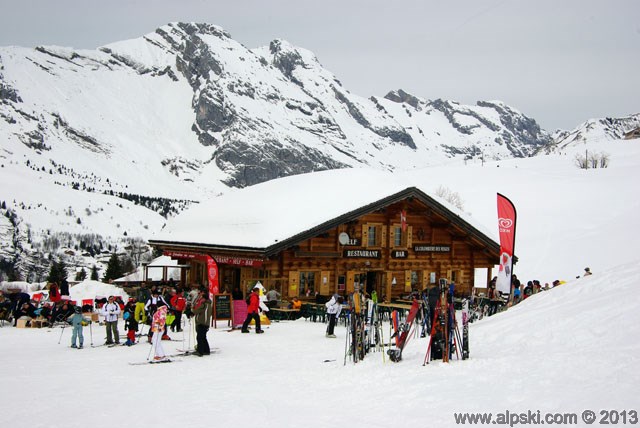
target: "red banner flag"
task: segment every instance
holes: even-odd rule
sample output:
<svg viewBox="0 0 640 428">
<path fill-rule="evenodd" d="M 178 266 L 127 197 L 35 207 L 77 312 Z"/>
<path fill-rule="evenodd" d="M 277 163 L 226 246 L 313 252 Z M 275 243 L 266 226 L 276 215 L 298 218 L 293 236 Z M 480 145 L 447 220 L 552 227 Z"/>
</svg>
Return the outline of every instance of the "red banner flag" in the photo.
<svg viewBox="0 0 640 428">
<path fill-rule="evenodd" d="M 500 242 L 500 265 L 496 285 L 497 290 L 508 295 L 511 290 L 511 280 L 513 272 L 513 259 L 515 243 L 516 221 L 516 210 L 512 202 L 504 196 L 498 193 L 497 196 L 497 203 L 498 223 Z"/>
<path fill-rule="evenodd" d="M 213 296 L 219 294 L 219 288 L 218 267 L 216 262 L 211 256 L 207 256 L 207 267 L 209 287 L 209 294 L 212 300 Z"/>
</svg>

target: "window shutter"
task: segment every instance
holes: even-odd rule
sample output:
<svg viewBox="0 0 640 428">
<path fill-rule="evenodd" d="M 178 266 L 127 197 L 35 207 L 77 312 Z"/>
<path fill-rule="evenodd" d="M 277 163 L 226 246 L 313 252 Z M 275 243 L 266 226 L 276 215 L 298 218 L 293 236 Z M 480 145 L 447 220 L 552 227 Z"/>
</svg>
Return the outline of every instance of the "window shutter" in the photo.
<svg viewBox="0 0 640 428">
<path fill-rule="evenodd" d="M 426 289 L 427 288 L 429 284 L 430 278 L 429 272 L 427 270 L 423 270 L 425 271 L 422 271 L 422 289 Z"/>
<path fill-rule="evenodd" d="M 389 231 L 389 248 L 391 248 L 395 247 L 395 231 L 397 226 L 396 225 L 392 225 Z"/>
<path fill-rule="evenodd" d="M 363 247 L 367 247 L 368 245 L 368 224 L 363 224 L 362 227 L 362 239 L 361 237 Z"/>
<path fill-rule="evenodd" d="M 412 226 L 408 226 L 407 229 L 405 239 L 406 237 L 406 247 L 408 248 L 412 248 Z"/>
<path fill-rule="evenodd" d="M 291 297 L 298 296 L 299 294 L 299 289 L 298 285 L 299 283 L 299 272 L 297 271 L 290 271 L 289 274 L 289 283 L 288 296 Z"/>
<path fill-rule="evenodd" d="M 404 277 L 405 283 L 405 289 L 404 287 L 405 292 L 410 292 L 412 291 L 411 286 L 411 270 L 405 270 L 404 273 L 405 273 Z"/>
<path fill-rule="evenodd" d="M 355 272 L 353 271 L 347 271 L 346 280 L 346 292 L 349 293 L 353 293 L 354 291 Z"/>
<path fill-rule="evenodd" d="M 331 272 L 329 271 L 322 271 L 320 275 L 320 284 L 319 286 L 320 294 L 324 296 L 327 296 L 332 294 L 330 291 L 330 276 Z"/>
<path fill-rule="evenodd" d="M 379 241 L 376 243 L 380 246 L 386 246 L 387 240 L 387 226 L 384 225 L 379 227 L 380 231 L 380 241 Z"/>
</svg>

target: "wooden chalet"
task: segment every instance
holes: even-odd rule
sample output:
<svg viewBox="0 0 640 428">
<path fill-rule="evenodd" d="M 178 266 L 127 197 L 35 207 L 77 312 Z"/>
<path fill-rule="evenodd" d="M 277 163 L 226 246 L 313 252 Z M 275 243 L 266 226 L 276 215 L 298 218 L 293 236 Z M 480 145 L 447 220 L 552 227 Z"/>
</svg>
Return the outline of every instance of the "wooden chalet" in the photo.
<svg viewBox="0 0 640 428">
<path fill-rule="evenodd" d="M 456 295 L 470 295 L 474 284 L 474 268 L 487 268 L 487 279 L 478 287 L 484 287 L 490 279 L 492 268 L 499 263 L 499 244 L 440 202 L 416 187 L 390 186 L 383 180 L 368 184 L 379 190 L 374 196 L 343 185 L 317 192 L 295 182 L 293 177 L 288 177 L 289 184 L 281 197 L 270 182 L 233 192 L 231 196 L 214 198 L 212 205 L 197 207 L 201 216 L 188 216 L 170 227 L 170 231 L 151 240 L 150 244 L 190 268 L 184 271 L 182 280 L 186 283 L 207 285 L 207 257 L 217 262 L 221 293 L 239 287 L 245 293 L 258 279 L 268 289 L 275 288 L 286 298 L 304 295 L 307 289 L 324 297 L 336 292 L 344 295 L 354 291 L 355 287 L 363 287 L 367 292 L 376 291 L 380 300 L 384 295 L 390 300 L 436 285 L 440 277 L 456 283 Z M 349 203 L 342 209 L 339 202 L 331 201 L 332 192 L 340 193 Z M 246 213 L 255 211 L 255 219 L 243 218 Z M 299 204 L 314 203 L 303 210 Z M 367 185 L 359 181 L 361 190 Z M 302 220 L 300 227 L 292 224 Z M 264 239 L 255 241 L 256 234 Z M 246 192 L 245 206 L 241 202 Z M 328 201 L 323 211 L 323 200 Z"/>
<path fill-rule="evenodd" d="M 636 139 L 640 138 L 640 127 L 633 129 L 626 132 L 625 131 L 624 138 L 626 140 Z"/>
</svg>

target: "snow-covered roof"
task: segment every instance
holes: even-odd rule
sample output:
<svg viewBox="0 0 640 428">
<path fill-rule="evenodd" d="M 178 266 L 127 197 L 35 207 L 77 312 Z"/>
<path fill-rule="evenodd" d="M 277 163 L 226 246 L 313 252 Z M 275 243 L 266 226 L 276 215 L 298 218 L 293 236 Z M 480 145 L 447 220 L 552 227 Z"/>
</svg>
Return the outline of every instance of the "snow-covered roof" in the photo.
<svg viewBox="0 0 640 428">
<path fill-rule="evenodd" d="M 167 223 L 165 227 L 151 239 L 152 243 L 177 243 L 249 249 L 264 250 L 330 222 L 394 195 L 415 187 L 397 175 L 368 169 L 340 169 L 292 176 L 266 182 L 243 189 L 236 189 L 192 207 Z M 441 205 L 443 211 L 452 209 Z M 468 220 L 459 220 L 469 225 Z"/>
<path fill-rule="evenodd" d="M 167 278 L 180 279 L 180 268 L 172 268 L 172 266 L 177 266 L 178 262 L 167 256 L 161 256 L 154 259 L 147 265 L 147 278 L 144 277 L 145 273 L 145 268 L 141 266 L 139 267 L 133 272 L 120 278 L 113 280 L 117 283 L 134 282 L 141 282 L 147 279 L 156 280 L 163 280 L 163 267 L 168 267 Z"/>
</svg>

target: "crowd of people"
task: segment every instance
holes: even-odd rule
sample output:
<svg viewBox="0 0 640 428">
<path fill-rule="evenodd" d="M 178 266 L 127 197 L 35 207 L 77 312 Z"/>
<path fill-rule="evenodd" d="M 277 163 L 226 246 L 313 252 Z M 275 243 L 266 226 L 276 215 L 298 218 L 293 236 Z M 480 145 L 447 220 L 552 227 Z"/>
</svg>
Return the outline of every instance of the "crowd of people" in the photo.
<svg viewBox="0 0 640 428">
<path fill-rule="evenodd" d="M 26 325 L 35 319 L 51 327 L 60 324 L 73 326 L 71 348 L 81 348 L 85 345 L 82 328 L 92 322 L 92 318 L 86 317 L 89 312 L 99 313 L 103 317 L 106 337 L 105 345 L 120 345 L 118 322 L 122 317 L 127 335 L 124 345 L 129 346 L 136 344 L 142 326 L 149 326 L 145 339 L 154 347 L 154 360 L 166 359 L 161 340 L 170 340 L 169 332 L 182 332 L 183 316 L 194 319 L 196 340 L 195 354 L 201 356 L 211 353 L 207 337 L 212 318 L 212 304 L 207 287 L 194 287 L 186 289 L 172 281 L 157 285 L 143 283 L 125 303 L 120 296 L 96 297 L 93 302 L 82 301 L 81 305 L 70 299 L 68 285 L 49 284 L 47 298 L 43 299 L 44 293 L 31 295 L 20 291 L 6 293 L 0 290 L 0 321 L 11 323 L 16 326 L 19 320 L 24 320 Z M 483 315 L 492 316 L 505 307 L 515 305 L 537 293 L 559 286 L 565 282 L 557 280 L 542 286 L 539 280 L 530 280 L 524 285 L 514 273 L 512 277 L 510 294 L 503 294 L 496 289 L 497 276 L 490 281 L 485 295 L 471 295 L 471 306 Z M 241 328 L 242 333 L 249 333 L 249 324 L 254 321 L 256 334 L 264 333 L 260 319 L 261 305 L 260 288 L 256 285 L 247 297 L 247 316 Z M 344 298 L 335 293 L 325 304 L 328 321 L 326 336 L 334 339 L 335 322 L 343 309 Z M 266 292 L 266 308 L 278 307 L 281 296 L 274 288 Z M 300 309 L 302 302 L 295 296 L 289 304 L 291 309 Z M 237 301 L 243 294 L 235 288 L 232 297 Z M 588 266 L 584 270 L 583 277 L 592 275 Z M 413 297 L 429 300 L 428 295 Z M 375 294 L 372 299 L 377 302 Z"/>
<path fill-rule="evenodd" d="M 164 359 L 165 355 L 160 340 L 170 340 L 169 332 L 183 332 L 183 315 L 193 319 L 195 324 L 196 338 L 195 354 L 202 356 L 211 354 L 206 335 L 211 322 L 212 312 L 212 305 L 207 288 L 193 288 L 186 290 L 178 284 L 172 281 L 156 285 L 143 283 L 125 304 L 121 296 L 96 297 L 88 302 L 84 300 L 79 304 L 69 298 L 68 288 L 62 289 L 56 284 L 48 284 L 47 289 L 48 293 L 34 293 L 33 296 L 25 292 L 15 291 L 7 293 L 0 291 L 0 321 L 17 326 L 20 319 L 25 327 L 36 321 L 51 328 L 57 325 L 73 326 L 71 348 L 81 348 L 85 345 L 82 327 L 92 322 L 91 313 L 102 315 L 106 338 L 105 345 L 115 346 L 121 344 L 118 324 L 120 319 L 124 319 L 124 328 L 127 332 L 126 340 L 123 345 L 131 346 L 136 343 L 142 326 L 149 325 L 146 337 L 148 342 L 152 344 L 154 349 L 154 359 Z"/>
</svg>

